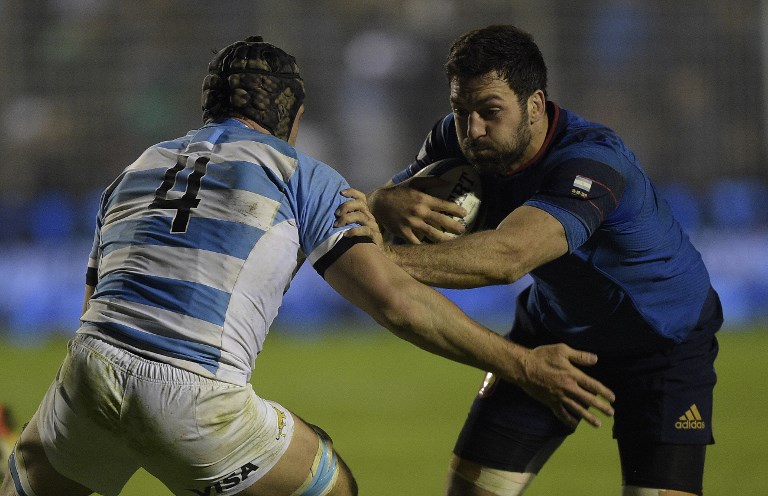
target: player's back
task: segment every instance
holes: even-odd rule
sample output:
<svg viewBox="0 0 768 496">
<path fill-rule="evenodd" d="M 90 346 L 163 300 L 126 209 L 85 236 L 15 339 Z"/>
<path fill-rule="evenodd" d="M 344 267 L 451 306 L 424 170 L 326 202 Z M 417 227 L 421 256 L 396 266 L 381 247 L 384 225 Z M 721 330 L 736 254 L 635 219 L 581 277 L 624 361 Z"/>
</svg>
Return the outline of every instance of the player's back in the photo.
<svg viewBox="0 0 768 496">
<path fill-rule="evenodd" d="M 295 150 L 282 140 L 253 131 L 231 120 L 219 125 L 208 125 L 181 138 L 151 147 L 109 187 L 103 196 L 91 266 L 98 266 L 98 284 L 82 321 L 92 323 L 79 331 L 95 334 L 145 356 L 176 364 L 195 372 L 237 383 L 245 382 L 300 258 L 300 241 L 296 225 L 295 202 L 288 183 L 298 163 Z"/>
</svg>

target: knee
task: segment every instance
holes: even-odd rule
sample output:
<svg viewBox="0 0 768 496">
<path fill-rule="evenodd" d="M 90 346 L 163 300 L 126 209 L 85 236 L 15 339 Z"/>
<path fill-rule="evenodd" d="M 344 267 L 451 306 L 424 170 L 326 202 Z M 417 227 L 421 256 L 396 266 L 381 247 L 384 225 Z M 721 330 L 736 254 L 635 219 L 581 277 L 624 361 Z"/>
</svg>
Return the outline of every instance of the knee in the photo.
<svg viewBox="0 0 768 496">
<path fill-rule="evenodd" d="M 340 464 L 340 475 L 334 494 L 354 496 L 358 496 L 358 487 L 356 479 L 349 468 L 339 458 Z"/>
<path fill-rule="evenodd" d="M 311 468 L 310 475 L 306 481 L 294 494 L 302 496 L 358 496 L 358 490 L 357 483 L 349 468 L 335 450 L 331 438 L 320 428 L 310 424 L 313 430 L 318 434 L 319 442 L 318 450 Z"/>
<path fill-rule="evenodd" d="M 5 473 L 0 472 L 0 477 L 3 477 L 0 480 L 0 496 L 16 496 L 15 490 L 11 482 L 8 477 L 5 477 Z"/>
<path fill-rule="evenodd" d="M 622 496 L 696 496 L 701 493 L 684 492 L 673 490 L 669 490 L 649 488 L 645 488 L 636 486 L 624 486 L 623 489 Z"/>
<path fill-rule="evenodd" d="M 448 495 L 497 496 L 521 496 L 536 474 L 530 473 L 512 472 L 486 467 L 480 464 L 468 461 L 454 456 L 450 462 Z"/>
</svg>

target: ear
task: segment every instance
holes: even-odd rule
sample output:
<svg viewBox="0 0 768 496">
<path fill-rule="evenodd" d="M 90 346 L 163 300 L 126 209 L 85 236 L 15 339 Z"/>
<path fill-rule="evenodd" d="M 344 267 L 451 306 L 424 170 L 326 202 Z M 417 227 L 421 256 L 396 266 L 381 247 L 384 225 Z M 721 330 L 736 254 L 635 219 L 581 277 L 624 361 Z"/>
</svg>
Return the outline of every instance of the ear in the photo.
<svg viewBox="0 0 768 496">
<path fill-rule="evenodd" d="M 542 119 L 546 114 L 546 98 L 542 90 L 536 90 L 528 99 L 527 103 L 529 119 L 532 125 Z"/>
</svg>

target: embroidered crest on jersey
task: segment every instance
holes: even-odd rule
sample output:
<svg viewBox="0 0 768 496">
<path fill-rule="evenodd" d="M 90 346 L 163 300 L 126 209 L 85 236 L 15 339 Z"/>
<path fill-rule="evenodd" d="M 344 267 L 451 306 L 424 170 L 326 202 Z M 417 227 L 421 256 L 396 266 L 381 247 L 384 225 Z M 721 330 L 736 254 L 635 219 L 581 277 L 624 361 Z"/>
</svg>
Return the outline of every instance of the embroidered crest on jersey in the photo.
<svg viewBox="0 0 768 496">
<path fill-rule="evenodd" d="M 574 180 L 571 191 L 572 195 L 582 198 L 586 198 L 591 189 L 592 185 L 592 180 L 583 176 L 577 175 Z"/>
</svg>

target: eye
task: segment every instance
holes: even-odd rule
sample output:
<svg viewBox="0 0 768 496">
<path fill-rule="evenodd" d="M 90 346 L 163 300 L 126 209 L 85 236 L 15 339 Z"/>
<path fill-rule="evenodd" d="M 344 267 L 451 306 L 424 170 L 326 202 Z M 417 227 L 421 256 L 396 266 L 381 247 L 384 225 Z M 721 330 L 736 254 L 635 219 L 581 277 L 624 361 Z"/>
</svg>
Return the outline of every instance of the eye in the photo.
<svg viewBox="0 0 768 496">
<path fill-rule="evenodd" d="M 481 110 L 479 113 L 482 118 L 488 120 L 496 117 L 501 111 L 501 109 L 496 107 L 492 107 L 494 108 L 489 108 Z"/>
<path fill-rule="evenodd" d="M 465 109 L 459 108 L 454 107 L 452 110 L 456 117 L 463 117 L 467 115 L 468 115 L 468 113 Z"/>
</svg>

